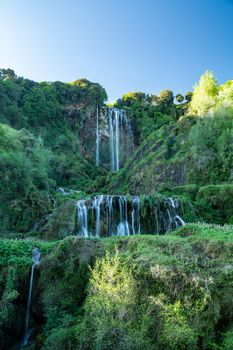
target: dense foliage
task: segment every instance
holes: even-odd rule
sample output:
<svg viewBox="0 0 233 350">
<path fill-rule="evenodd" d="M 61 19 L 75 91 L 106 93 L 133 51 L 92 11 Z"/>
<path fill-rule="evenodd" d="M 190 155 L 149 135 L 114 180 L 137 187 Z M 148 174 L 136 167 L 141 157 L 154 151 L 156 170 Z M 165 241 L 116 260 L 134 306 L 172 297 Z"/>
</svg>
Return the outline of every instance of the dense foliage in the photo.
<svg viewBox="0 0 233 350">
<path fill-rule="evenodd" d="M 34 349 L 140 349 L 231 349 L 233 319 L 232 306 L 232 278 L 233 226 L 196 225 L 186 226 L 171 234 L 163 236 L 144 236 L 109 238 L 101 240 L 88 240 L 69 237 L 61 241 L 50 243 L 28 240 L 1 240 L 0 274 L 1 278 L 1 303 L 0 324 L 4 325 L 0 333 L 2 349 L 7 344 L 12 344 L 16 341 L 20 342 L 20 331 L 22 332 L 25 312 L 22 306 L 26 301 L 31 248 L 36 245 L 41 249 L 43 258 L 39 269 L 36 273 L 32 303 L 31 321 L 34 326 Z M 9 339 L 9 333 L 15 337 Z"/>
<path fill-rule="evenodd" d="M 44 82 L 40 83 L 17 77 L 13 71 L 2 69 L 0 73 L 0 124 L 0 163 L 0 176 L 1 190 L 0 213 L 1 225 L 0 232 L 15 231 L 28 231 L 36 220 L 51 209 L 51 198 L 49 194 L 58 186 L 71 186 L 79 190 L 90 184 L 102 171 L 94 167 L 94 162 L 90 159 L 85 159 L 81 153 L 77 137 L 82 121 L 86 114 L 86 108 L 90 108 L 91 114 L 96 108 L 96 104 L 102 105 L 107 96 L 105 90 L 98 84 L 92 83 L 84 78 L 68 84 L 60 82 L 48 83 Z"/>
<path fill-rule="evenodd" d="M 1 226 L 0 231 L 11 230 L 23 230 L 33 223 L 37 217 L 41 216 L 42 213 L 47 211 L 50 205 L 48 198 L 48 192 L 49 186 L 53 184 L 53 180 L 50 177 L 50 163 L 52 160 L 52 155 L 50 151 L 44 147 L 41 138 L 37 138 L 26 129 L 22 129 L 18 131 L 0 123 L 0 177 L 1 189 L 0 214 Z"/>
<path fill-rule="evenodd" d="M 30 349 L 79 350 L 99 349 L 134 350 L 150 349 L 185 350 L 228 350 L 232 349 L 233 339 L 232 269 L 233 263 L 233 183 L 233 80 L 219 85 L 212 72 L 205 72 L 192 92 L 188 92 L 184 95 L 167 90 L 162 91 L 157 95 L 149 95 L 142 92 L 131 92 L 124 95 L 113 106 L 127 111 L 132 123 L 135 151 L 120 172 L 110 172 L 95 165 L 96 110 L 104 105 L 107 98 L 105 90 L 98 84 L 82 79 L 70 83 L 56 82 L 36 82 L 17 76 L 12 69 L 0 69 L 0 223 L 0 349 L 9 349 L 20 344 L 22 340 L 28 293 L 32 248 L 36 246 L 41 250 L 42 258 L 39 268 L 35 268 L 30 322 L 32 329 Z M 101 193 L 141 195 L 141 217 L 150 223 L 149 211 L 160 198 L 173 197 L 181 201 L 185 222 L 195 222 L 163 236 L 118 237 L 102 239 L 81 239 L 71 236 L 77 224 L 76 200 Z M 41 222 L 45 224 L 39 234 L 35 228 Z M 68 192 L 58 191 L 58 187 L 64 187 Z"/>
</svg>

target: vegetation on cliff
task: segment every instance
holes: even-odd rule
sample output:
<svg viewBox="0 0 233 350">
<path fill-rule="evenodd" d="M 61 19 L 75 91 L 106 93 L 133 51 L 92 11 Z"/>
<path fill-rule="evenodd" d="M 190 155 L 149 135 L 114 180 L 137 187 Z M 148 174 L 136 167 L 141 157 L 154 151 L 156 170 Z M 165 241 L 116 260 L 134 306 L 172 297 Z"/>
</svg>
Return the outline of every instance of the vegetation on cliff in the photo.
<svg viewBox="0 0 233 350">
<path fill-rule="evenodd" d="M 32 247 L 39 247 L 42 257 L 39 267 L 35 269 L 31 310 L 32 342 L 28 349 L 76 349 L 124 349 L 133 350 L 150 349 L 231 350 L 233 342 L 233 306 L 232 302 L 233 284 L 233 188 L 233 81 L 219 85 L 211 72 L 206 72 L 195 86 L 194 91 L 181 95 L 168 90 L 161 91 L 158 96 L 135 92 L 126 93 L 113 106 L 127 110 L 132 123 L 135 151 L 120 172 L 109 172 L 104 168 L 95 166 L 95 138 L 97 105 L 102 108 L 107 98 L 105 90 L 98 84 L 82 79 L 70 83 L 54 82 L 39 83 L 19 77 L 11 69 L 0 69 L 0 76 L 0 238 L 0 349 L 9 349 L 21 343 L 24 330 Z M 141 217 L 149 223 L 149 208 L 153 208 L 166 197 L 173 197 L 181 202 L 184 219 L 188 224 L 174 232 L 170 232 L 162 236 L 147 235 L 98 239 L 83 239 L 73 236 L 77 224 L 76 201 L 83 198 L 91 197 L 98 193 L 139 195 L 141 200 Z M 43 229 L 38 233 L 35 227 L 42 222 Z"/>
</svg>

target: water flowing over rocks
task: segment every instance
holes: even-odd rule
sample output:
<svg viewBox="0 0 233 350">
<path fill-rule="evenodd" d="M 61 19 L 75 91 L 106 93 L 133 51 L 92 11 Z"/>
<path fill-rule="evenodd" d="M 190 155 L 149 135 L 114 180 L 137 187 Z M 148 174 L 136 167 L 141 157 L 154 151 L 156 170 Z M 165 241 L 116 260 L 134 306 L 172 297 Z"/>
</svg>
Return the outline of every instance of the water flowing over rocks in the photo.
<svg viewBox="0 0 233 350">
<path fill-rule="evenodd" d="M 182 209 L 179 201 L 172 198 L 153 198 L 149 196 L 145 197 L 133 196 L 99 195 L 92 198 L 77 200 L 68 200 L 59 207 L 51 214 L 39 222 L 34 226 L 36 231 L 38 231 L 47 238 L 58 238 L 73 234 L 83 237 L 98 237 L 121 236 L 126 236 L 138 234 L 162 234 L 177 228 L 185 224 L 182 218 Z"/>
</svg>

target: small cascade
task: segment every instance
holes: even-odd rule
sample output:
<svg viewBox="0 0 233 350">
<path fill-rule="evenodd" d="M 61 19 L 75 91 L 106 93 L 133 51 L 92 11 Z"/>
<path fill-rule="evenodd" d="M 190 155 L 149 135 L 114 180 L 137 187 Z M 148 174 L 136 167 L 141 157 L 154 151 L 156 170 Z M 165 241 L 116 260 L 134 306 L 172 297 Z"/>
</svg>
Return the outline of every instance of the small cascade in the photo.
<svg viewBox="0 0 233 350">
<path fill-rule="evenodd" d="M 39 265 L 40 261 L 40 257 L 41 255 L 39 249 L 35 247 L 32 251 L 32 265 L 30 279 L 29 291 L 28 298 L 26 314 L 25 327 L 25 332 L 23 342 L 23 346 L 29 345 L 28 344 L 31 332 L 30 328 L 29 330 L 30 312 L 31 302 L 34 274 L 35 267 Z"/>
<path fill-rule="evenodd" d="M 169 230 L 171 230 L 174 228 L 174 224 L 175 224 L 175 228 L 185 225 L 185 223 L 181 216 L 178 214 L 180 214 L 179 212 L 180 206 L 178 201 L 173 199 L 174 198 L 169 197 L 167 200 L 167 201 L 169 205 L 167 210 L 168 214 L 169 220 L 170 225 Z"/>
<path fill-rule="evenodd" d="M 132 198 L 132 214 L 131 212 L 132 220 L 132 228 L 133 234 L 140 234 L 140 197 L 137 196 Z"/>
<path fill-rule="evenodd" d="M 98 196 L 97 195 L 94 199 L 93 204 L 93 209 L 95 210 L 96 218 L 96 223 L 95 236 L 98 237 L 100 236 L 100 206 L 104 198 L 104 196 L 102 195 Z"/>
<path fill-rule="evenodd" d="M 130 235 L 130 231 L 128 219 L 128 202 L 126 197 L 124 196 L 119 196 L 118 200 L 119 206 L 120 217 L 120 221 L 117 227 L 117 236 L 128 236 Z M 133 233 L 133 227 L 132 229 L 132 235 Z M 131 226 L 133 226 L 132 224 Z"/>
<path fill-rule="evenodd" d="M 126 236 L 140 233 L 140 197 L 133 197 L 129 199 L 125 196 L 120 196 L 100 195 L 95 197 L 91 200 L 81 200 L 77 202 L 77 217 L 78 221 L 77 225 L 78 229 L 77 231 L 78 235 L 85 237 L 117 236 Z"/>
<path fill-rule="evenodd" d="M 98 195 L 92 198 L 75 201 L 74 199 L 68 200 L 66 206 L 62 206 L 62 212 L 64 209 L 67 214 L 71 211 L 72 217 L 70 221 L 59 220 L 60 211 L 60 207 L 52 213 L 46 215 L 33 225 L 33 229 L 42 233 L 51 232 L 51 224 L 56 225 L 55 230 L 64 233 L 64 229 L 67 234 L 76 234 L 82 237 L 100 237 L 123 236 L 146 234 L 162 234 L 176 229 L 185 224 L 182 215 L 181 203 L 176 199 L 170 198 L 166 198 L 159 196 L 142 196 L 140 200 L 140 196 L 108 195 Z M 75 205 L 76 213 L 73 209 Z"/>
<path fill-rule="evenodd" d="M 61 187 L 60 186 L 57 190 L 57 192 L 58 192 L 64 196 L 66 196 L 77 193 L 79 193 L 82 191 L 79 191 L 71 189 L 65 189 Z"/>
<path fill-rule="evenodd" d="M 97 166 L 101 165 L 109 167 L 113 171 L 118 171 L 123 164 L 128 158 L 133 151 L 134 147 L 132 127 L 131 126 L 130 120 L 125 110 L 114 108 L 105 108 L 99 109 L 97 105 L 96 114 L 96 164 Z M 108 150 L 106 147 L 106 140 L 108 140 Z"/>
<path fill-rule="evenodd" d="M 175 229 L 185 224 L 184 220 L 182 218 L 181 209 L 179 201 L 168 198 L 160 201 L 151 206 L 146 204 L 142 216 L 140 205 L 140 196 L 122 196 L 100 195 L 93 198 L 94 199 L 80 200 L 77 203 L 77 234 L 83 237 L 98 237 L 121 236 L 125 236 L 134 235 L 142 233 L 164 233 Z"/>
<path fill-rule="evenodd" d="M 86 202 L 85 200 L 80 200 L 78 201 L 77 202 L 77 217 L 79 231 L 78 229 L 79 236 L 80 235 L 84 237 L 88 237 L 89 236 L 88 231 L 87 211 Z"/>
</svg>

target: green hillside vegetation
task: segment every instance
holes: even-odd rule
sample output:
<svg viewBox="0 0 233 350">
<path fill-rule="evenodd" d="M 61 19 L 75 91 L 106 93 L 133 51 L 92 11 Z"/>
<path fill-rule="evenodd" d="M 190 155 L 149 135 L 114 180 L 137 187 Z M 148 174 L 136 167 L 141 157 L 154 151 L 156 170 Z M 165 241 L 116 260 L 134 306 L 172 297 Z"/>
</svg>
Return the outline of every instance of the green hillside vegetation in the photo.
<svg viewBox="0 0 233 350">
<path fill-rule="evenodd" d="M 92 239 L 81 239 L 71 236 L 61 241 L 50 243 L 32 240 L 2 240 L 0 266 L 2 279 L 1 290 L 2 295 L 0 319 L 1 328 L 0 337 L 2 346 L 8 342 L 10 331 L 17 322 L 17 336 L 20 341 L 20 331 L 23 327 L 23 313 L 19 301 L 26 297 L 32 247 L 36 245 L 41 249 L 43 257 L 35 283 L 36 293 L 33 300 L 34 322 L 38 322 L 33 349 L 110 349 L 121 349 L 231 349 L 232 342 L 233 312 L 232 298 L 233 286 L 233 227 L 195 224 L 184 227 L 173 233 L 162 236 L 144 236 L 109 238 L 100 240 Z M 38 307 L 36 299 L 42 301 Z"/>
<path fill-rule="evenodd" d="M 81 78 L 71 83 L 55 82 L 36 82 L 17 76 L 12 69 L 0 69 L 0 301 L 0 350 L 22 348 L 31 266 L 32 247 L 39 247 L 42 256 L 41 263 L 35 270 L 30 318 L 32 333 L 28 350 L 93 350 L 148 350 L 152 349 L 165 350 L 233 350 L 233 344 L 233 99 L 233 80 L 219 85 L 212 72 L 204 73 L 192 91 L 183 95 L 166 89 L 156 95 L 130 91 L 115 102 L 114 107 L 126 110 L 131 120 L 135 150 L 118 173 L 95 165 L 96 108 L 107 107 L 107 93 L 99 84 Z M 148 208 L 170 196 L 180 201 L 186 225 L 163 235 L 146 234 L 127 237 L 90 238 L 86 239 L 73 236 L 77 223 L 76 200 L 92 197 L 96 194 L 139 195 L 141 203 L 141 217 L 147 220 Z M 45 231 L 37 232 L 35 225 L 42 220 L 46 220 Z M 58 191 L 59 186 L 68 191 L 65 195 Z"/>
</svg>

